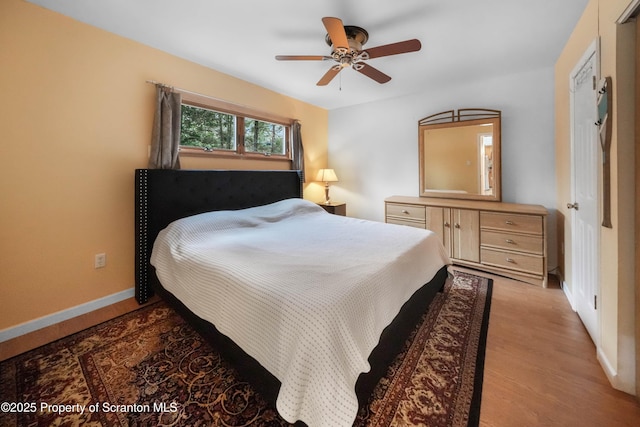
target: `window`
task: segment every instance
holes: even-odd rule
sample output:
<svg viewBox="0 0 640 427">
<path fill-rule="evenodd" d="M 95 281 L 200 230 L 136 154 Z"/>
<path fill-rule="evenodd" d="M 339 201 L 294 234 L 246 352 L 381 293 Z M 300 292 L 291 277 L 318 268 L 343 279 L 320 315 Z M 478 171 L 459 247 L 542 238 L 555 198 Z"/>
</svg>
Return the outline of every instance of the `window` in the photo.
<svg viewBox="0 0 640 427">
<path fill-rule="evenodd" d="M 236 121 L 235 116 L 203 108 L 183 104 L 181 110 L 181 146 L 196 147 L 200 147 L 207 151 L 219 150 L 236 151 Z"/>
<path fill-rule="evenodd" d="M 202 99 L 195 101 L 189 97 L 183 95 L 181 126 L 181 153 L 198 154 L 239 155 L 264 158 L 269 157 L 286 160 L 291 159 L 290 152 L 290 120 L 275 117 L 266 113 L 262 114 L 239 106 L 234 106 L 225 102 L 213 100 L 205 104 Z"/>
<path fill-rule="evenodd" d="M 244 128 L 244 146 L 245 152 L 262 153 L 270 155 L 275 154 L 283 155 L 286 154 L 286 139 L 285 126 L 278 124 L 270 123 L 255 119 L 245 119 Z"/>
</svg>

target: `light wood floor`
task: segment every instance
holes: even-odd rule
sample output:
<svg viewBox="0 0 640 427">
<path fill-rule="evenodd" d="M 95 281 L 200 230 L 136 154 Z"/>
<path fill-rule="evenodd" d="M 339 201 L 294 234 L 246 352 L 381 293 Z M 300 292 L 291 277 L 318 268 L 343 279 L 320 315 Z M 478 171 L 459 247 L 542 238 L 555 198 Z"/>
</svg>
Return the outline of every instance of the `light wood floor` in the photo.
<svg viewBox="0 0 640 427">
<path fill-rule="evenodd" d="M 494 281 L 487 342 L 480 422 L 481 426 L 585 426 L 603 427 L 640 426 L 640 405 L 634 397 L 612 388 L 596 358 L 596 349 L 578 316 L 570 307 L 568 300 L 555 279 L 550 281 L 550 287 L 546 289 L 491 275 Z"/>
<path fill-rule="evenodd" d="M 612 388 L 596 359 L 595 348 L 576 314 L 571 309 L 562 291 L 552 279 L 550 288 L 544 289 L 492 275 L 494 282 L 486 355 L 480 424 L 485 426 L 640 426 L 640 407 L 635 398 Z M 83 329 L 139 307 L 135 301 L 131 299 L 97 311 L 0 344 L 0 361 Z"/>
<path fill-rule="evenodd" d="M 4 342 L 0 343 L 0 361 L 1 361 L 30 350 L 98 324 L 134 310 L 141 307 L 133 297 L 115 304 L 76 317 L 59 323 Z M 158 297 L 154 297 L 146 304 L 150 304 L 158 300 Z"/>
</svg>

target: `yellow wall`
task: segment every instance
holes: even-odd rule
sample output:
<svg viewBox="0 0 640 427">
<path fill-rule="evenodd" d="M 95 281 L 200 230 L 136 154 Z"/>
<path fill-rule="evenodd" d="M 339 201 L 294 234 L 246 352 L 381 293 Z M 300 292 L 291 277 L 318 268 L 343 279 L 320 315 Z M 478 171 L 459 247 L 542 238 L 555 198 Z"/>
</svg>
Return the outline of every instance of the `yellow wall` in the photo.
<svg viewBox="0 0 640 427">
<path fill-rule="evenodd" d="M 318 108 L 114 35 L 20 0 L 1 0 L 0 5 L 0 91 L 4 99 L 0 106 L 1 151 L 0 184 L 0 330 L 130 288 L 134 284 L 133 170 L 146 166 L 153 114 L 155 87 L 144 80 L 155 80 L 196 92 L 302 121 L 308 174 L 312 175 L 327 163 L 328 111 Z M 192 158 L 183 160 L 183 166 L 201 168 L 226 166 Z M 322 186 L 312 184 L 305 191 L 305 198 L 322 199 Z M 93 269 L 94 253 L 107 253 L 107 268 Z"/>
<path fill-rule="evenodd" d="M 633 294 L 634 290 L 633 219 L 634 197 L 633 132 L 634 110 L 634 58 L 632 54 L 634 43 L 634 24 L 619 25 L 615 23 L 626 7 L 630 4 L 631 0 L 591 0 L 558 60 L 555 67 L 556 155 L 557 201 L 559 232 L 558 243 L 564 246 L 564 256 L 560 257 L 559 264 L 566 285 L 572 293 L 571 248 L 571 214 L 566 205 L 571 200 L 570 113 L 569 78 L 573 69 L 592 42 L 600 38 L 600 77 L 611 76 L 613 85 L 613 126 L 611 154 L 611 203 L 613 229 L 601 227 L 600 296 L 599 300 L 600 330 L 599 358 L 614 387 L 633 393 L 634 356 L 633 352 L 634 318 Z M 558 253 L 562 254 L 562 248 L 558 248 Z"/>
</svg>

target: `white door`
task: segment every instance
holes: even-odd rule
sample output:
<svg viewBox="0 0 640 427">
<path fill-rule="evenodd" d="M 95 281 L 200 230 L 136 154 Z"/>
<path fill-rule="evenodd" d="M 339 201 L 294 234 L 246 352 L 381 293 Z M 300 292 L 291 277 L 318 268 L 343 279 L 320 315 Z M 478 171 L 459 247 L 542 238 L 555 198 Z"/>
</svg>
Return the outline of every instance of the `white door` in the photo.
<svg viewBox="0 0 640 427">
<path fill-rule="evenodd" d="M 599 295 L 599 200 L 598 185 L 600 145 L 598 140 L 597 115 L 596 101 L 597 97 L 596 87 L 598 62 L 597 57 L 597 44 L 594 43 L 576 66 L 571 76 L 572 148 L 572 184 L 573 200 L 568 202 L 568 207 L 572 207 L 572 293 L 576 310 L 595 344 L 599 345 L 599 326 L 597 308 L 597 299 Z"/>
</svg>

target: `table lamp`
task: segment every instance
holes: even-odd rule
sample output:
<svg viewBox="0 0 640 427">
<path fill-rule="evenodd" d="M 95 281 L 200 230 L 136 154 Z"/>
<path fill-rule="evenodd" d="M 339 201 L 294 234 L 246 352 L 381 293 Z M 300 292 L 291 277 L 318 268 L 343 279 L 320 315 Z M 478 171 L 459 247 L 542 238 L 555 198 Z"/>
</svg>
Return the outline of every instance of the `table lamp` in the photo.
<svg viewBox="0 0 640 427">
<path fill-rule="evenodd" d="M 320 169 L 317 174 L 316 181 L 325 182 L 325 201 L 324 203 L 328 205 L 330 203 L 329 192 L 329 182 L 337 182 L 338 179 L 333 169 Z"/>
</svg>

